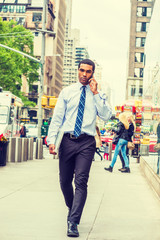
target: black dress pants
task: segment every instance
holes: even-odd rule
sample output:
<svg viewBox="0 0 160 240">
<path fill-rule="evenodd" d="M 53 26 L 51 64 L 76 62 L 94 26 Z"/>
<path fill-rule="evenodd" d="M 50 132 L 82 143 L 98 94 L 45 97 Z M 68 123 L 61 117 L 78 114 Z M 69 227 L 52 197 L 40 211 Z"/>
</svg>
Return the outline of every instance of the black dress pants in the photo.
<svg viewBox="0 0 160 240">
<path fill-rule="evenodd" d="M 72 222 L 79 224 L 83 209 L 86 200 L 87 194 L 87 184 L 89 176 L 90 169 L 95 152 L 96 148 L 95 138 L 91 136 L 86 135 L 77 139 L 72 139 L 67 135 L 65 134 L 62 140 L 59 151 L 59 161 L 60 179 L 60 183 L 61 187 L 67 207 L 70 209 L 70 213 L 69 220 Z M 74 191 L 72 183 L 74 177 L 75 191 Z"/>
</svg>

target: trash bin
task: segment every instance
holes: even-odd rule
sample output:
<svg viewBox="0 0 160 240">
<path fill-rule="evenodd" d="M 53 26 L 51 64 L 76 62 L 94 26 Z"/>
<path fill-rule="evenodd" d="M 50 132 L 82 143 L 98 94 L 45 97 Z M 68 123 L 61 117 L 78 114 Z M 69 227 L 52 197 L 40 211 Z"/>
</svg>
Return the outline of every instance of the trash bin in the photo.
<svg viewBox="0 0 160 240">
<path fill-rule="evenodd" d="M 6 165 L 7 151 L 8 142 L 1 142 L 0 140 L 0 166 L 5 166 Z"/>
</svg>

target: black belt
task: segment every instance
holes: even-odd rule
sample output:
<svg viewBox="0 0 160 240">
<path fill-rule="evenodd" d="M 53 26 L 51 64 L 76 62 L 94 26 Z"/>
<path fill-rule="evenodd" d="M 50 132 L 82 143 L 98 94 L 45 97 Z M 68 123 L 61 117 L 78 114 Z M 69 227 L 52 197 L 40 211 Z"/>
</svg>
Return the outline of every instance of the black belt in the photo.
<svg viewBox="0 0 160 240">
<path fill-rule="evenodd" d="M 87 136 L 88 136 L 88 135 L 84 133 L 85 134 L 82 134 L 77 137 L 72 134 L 68 133 L 65 133 L 64 135 L 71 139 L 78 139 L 83 138 Z"/>
</svg>

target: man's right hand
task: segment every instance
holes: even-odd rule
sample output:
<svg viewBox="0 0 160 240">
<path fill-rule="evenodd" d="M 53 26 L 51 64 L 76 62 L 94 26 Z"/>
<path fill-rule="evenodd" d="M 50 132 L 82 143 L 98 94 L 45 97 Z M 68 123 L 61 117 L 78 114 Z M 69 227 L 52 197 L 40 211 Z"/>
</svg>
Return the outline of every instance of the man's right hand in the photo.
<svg viewBox="0 0 160 240">
<path fill-rule="evenodd" d="M 50 154 L 56 155 L 57 153 L 55 151 L 55 145 L 54 144 L 50 144 L 49 146 L 49 150 Z"/>
</svg>

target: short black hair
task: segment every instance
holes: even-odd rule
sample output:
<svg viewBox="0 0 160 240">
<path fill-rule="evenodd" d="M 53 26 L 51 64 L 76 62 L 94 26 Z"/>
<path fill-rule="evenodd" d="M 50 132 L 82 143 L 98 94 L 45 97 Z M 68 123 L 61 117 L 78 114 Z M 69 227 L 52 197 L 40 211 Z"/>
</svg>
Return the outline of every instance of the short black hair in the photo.
<svg viewBox="0 0 160 240">
<path fill-rule="evenodd" d="M 92 60 L 88 59 L 83 59 L 83 60 L 79 62 L 78 67 L 79 70 L 81 64 L 87 64 L 92 66 L 93 71 L 94 73 L 95 68 L 95 64 Z"/>
</svg>

